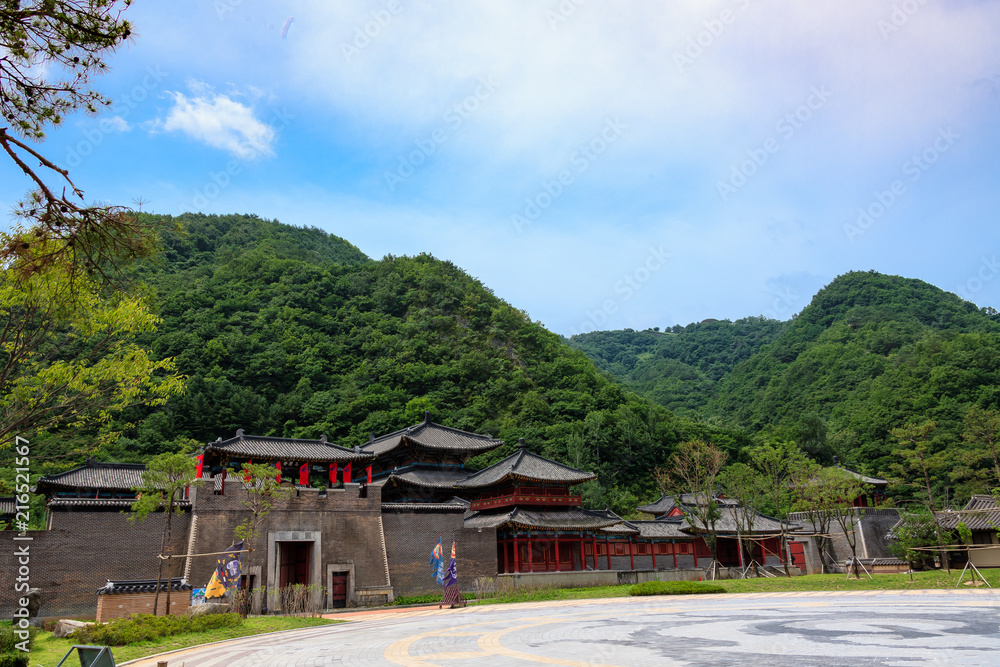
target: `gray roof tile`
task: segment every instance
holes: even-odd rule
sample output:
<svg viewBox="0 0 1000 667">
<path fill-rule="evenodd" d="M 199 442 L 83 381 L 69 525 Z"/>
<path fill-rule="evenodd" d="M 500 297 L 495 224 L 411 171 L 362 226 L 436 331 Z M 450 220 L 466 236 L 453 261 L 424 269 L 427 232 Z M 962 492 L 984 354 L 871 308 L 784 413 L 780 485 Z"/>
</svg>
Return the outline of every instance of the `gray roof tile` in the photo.
<svg viewBox="0 0 1000 667">
<path fill-rule="evenodd" d="M 545 530 L 595 530 L 621 522 L 621 518 L 610 518 L 602 513 L 577 508 L 573 508 L 563 511 L 537 511 L 515 508 L 509 511 L 496 514 L 477 512 L 467 516 L 465 520 L 465 528 L 494 528 L 507 524 L 518 527 Z"/>
<path fill-rule="evenodd" d="M 379 456 L 389 453 L 399 447 L 409 444 L 430 449 L 472 454 L 488 451 L 503 445 L 503 441 L 487 435 L 476 434 L 445 426 L 428 421 L 424 421 L 408 428 L 374 438 L 372 441 L 361 446 L 363 451 Z"/>
<path fill-rule="evenodd" d="M 537 455 L 528 451 L 522 447 L 519 451 L 503 460 L 481 471 L 472 474 L 464 481 L 457 484 L 458 488 L 485 488 L 509 479 L 519 479 L 542 482 L 561 482 L 573 484 L 591 480 L 596 478 L 595 474 L 579 470 Z"/>
<path fill-rule="evenodd" d="M 83 466 L 61 473 L 44 476 L 38 480 L 37 489 L 39 493 L 45 493 L 47 489 L 58 490 L 74 490 L 78 488 L 97 490 L 128 491 L 142 484 L 142 476 L 145 469 L 145 465 L 139 464 L 101 463 L 90 460 Z"/>
<path fill-rule="evenodd" d="M 206 445 L 205 452 L 222 457 L 230 457 L 254 459 L 265 461 L 285 460 L 322 463 L 364 461 L 375 459 L 371 453 L 363 451 L 359 452 L 327 442 L 323 439 L 318 440 L 278 438 L 266 436 L 245 435 L 240 429 L 236 437 Z"/>
<path fill-rule="evenodd" d="M 16 511 L 15 497 L 0 497 L 0 515 L 14 514 Z"/>
<path fill-rule="evenodd" d="M 466 479 L 469 475 L 469 471 L 458 469 L 441 469 L 411 468 L 410 469 L 394 470 L 386 481 L 391 481 L 397 484 L 436 489 L 455 489 L 457 483 Z"/>
</svg>

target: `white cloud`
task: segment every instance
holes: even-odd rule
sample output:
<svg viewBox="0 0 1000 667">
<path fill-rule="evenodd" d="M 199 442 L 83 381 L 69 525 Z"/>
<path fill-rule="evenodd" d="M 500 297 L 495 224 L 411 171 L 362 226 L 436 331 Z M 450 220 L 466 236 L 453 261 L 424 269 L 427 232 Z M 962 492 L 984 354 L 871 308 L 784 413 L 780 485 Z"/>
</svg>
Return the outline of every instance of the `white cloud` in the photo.
<svg viewBox="0 0 1000 667">
<path fill-rule="evenodd" d="M 113 131 L 122 132 L 129 132 L 133 127 L 122 117 L 117 115 L 102 121 L 108 123 L 108 127 Z"/>
<path fill-rule="evenodd" d="M 174 103 L 166 118 L 156 122 L 155 128 L 167 131 L 178 131 L 211 147 L 224 150 L 240 159 L 254 159 L 274 156 L 273 144 L 276 136 L 274 129 L 257 119 L 252 108 L 232 99 L 228 95 L 214 93 L 208 86 L 195 81 L 192 86 L 198 96 L 190 97 L 180 92 L 168 92 Z"/>
</svg>

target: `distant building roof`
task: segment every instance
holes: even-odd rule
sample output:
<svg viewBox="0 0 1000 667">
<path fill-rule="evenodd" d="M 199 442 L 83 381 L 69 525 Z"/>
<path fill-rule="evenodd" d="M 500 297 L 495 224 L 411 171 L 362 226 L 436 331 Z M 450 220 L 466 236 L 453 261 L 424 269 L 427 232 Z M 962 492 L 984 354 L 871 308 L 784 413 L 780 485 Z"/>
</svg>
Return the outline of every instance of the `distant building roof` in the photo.
<svg viewBox="0 0 1000 667">
<path fill-rule="evenodd" d="M 995 531 L 1000 524 L 1000 506 L 995 498 L 989 495 L 974 495 L 963 509 L 958 512 L 950 511 L 935 512 L 938 523 L 944 529 L 956 529 L 959 522 L 964 522 L 970 530 L 991 530 Z"/>
<path fill-rule="evenodd" d="M 442 502 L 403 502 L 383 503 L 381 507 L 383 511 L 396 512 L 466 512 L 470 505 L 469 501 L 454 497 Z"/>
<path fill-rule="evenodd" d="M 373 460 L 374 456 L 367 452 L 353 450 L 327 442 L 325 436 L 318 440 L 277 438 L 268 436 L 245 435 L 241 428 L 235 437 L 225 440 L 218 440 L 206 446 L 205 453 L 223 457 L 255 459 L 262 461 L 288 460 L 321 463 L 343 462 L 348 463 L 361 460 Z"/>
<path fill-rule="evenodd" d="M 130 508 L 136 502 L 135 499 L 111 499 L 89 498 L 52 498 L 47 504 L 47 508 L 102 507 Z M 182 508 L 191 506 L 190 500 L 181 499 L 173 501 L 176 507 Z"/>
<path fill-rule="evenodd" d="M 740 520 L 737 516 L 738 507 L 730 505 L 720 508 L 721 515 L 715 522 L 716 533 L 720 535 L 734 535 L 738 533 L 746 534 L 746 529 L 740 527 Z M 751 518 L 752 522 L 750 532 L 755 533 L 772 534 L 781 532 L 782 526 L 779 520 L 754 511 Z M 699 522 L 693 523 L 686 517 L 681 525 L 681 530 L 692 533 L 702 533 L 706 532 Z"/>
<path fill-rule="evenodd" d="M 456 484 L 460 488 L 482 488 L 492 486 L 508 479 L 516 479 L 540 482 L 559 482 L 573 484 L 588 481 L 596 478 L 595 474 L 583 471 L 551 460 L 532 453 L 525 448 L 523 439 L 521 439 L 521 446 L 518 451 L 505 459 L 481 471 L 472 474 L 465 480 Z"/>
<path fill-rule="evenodd" d="M 676 505 L 676 495 L 661 495 L 660 499 L 650 504 L 638 507 L 637 511 L 645 512 L 656 515 L 665 514 L 669 513 Z M 704 494 L 694 494 L 686 493 L 680 495 L 681 504 L 688 506 L 700 505 L 704 504 Z M 718 505 L 725 506 L 733 506 L 738 505 L 738 501 L 731 499 L 716 496 L 714 499 Z"/>
<path fill-rule="evenodd" d="M 514 508 L 509 511 L 497 514 L 477 512 L 467 516 L 464 524 L 466 528 L 496 528 L 507 524 L 518 527 L 543 530 L 595 530 L 622 522 L 619 517 L 610 518 L 604 514 L 578 508 L 565 510 L 537 511 Z"/>
<path fill-rule="evenodd" d="M 378 456 L 387 454 L 400 447 L 413 446 L 459 453 L 473 454 L 488 451 L 502 445 L 503 441 L 490 436 L 472 433 L 434 423 L 429 420 L 429 415 L 425 413 L 425 421 L 401 430 L 374 438 L 368 443 L 361 445 L 363 451 Z"/>
<path fill-rule="evenodd" d="M 108 580 L 105 586 L 97 590 L 97 595 L 115 594 L 154 593 L 157 588 L 157 580 L 152 579 L 150 580 Z M 159 590 L 166 591 L 169 583 L 170 589 L 174 591 L 180 591 L 191 590 L 193 587 L 183 578 L 175 578 L 168 580 L 164 580 L 160 582 Z"/>
<path fill-rule="evenodd" d="M 842 470 L 850 474 L 859 480 L 866 484 L 869 484 L 877 486 L 885 486 L 889 483 L 887 480 L 880 478 L 868 476 L 849 469 L 842 466 L 837 466 Z"/>
<path fill-rule="evenodd" d="M 468 470 L 456 469 L 444 469 L 424 468 L 417 466 L 409 466 L 391 472 L 386 478 L 378 480 L 377 484 L 383 486 L 390 483 L 435 489 L 455 489 L 457 483 L 466 479 L 469 475 Z"/>
<path fill-rule="evenodd" d="M 40 493 L 44 493 L 48 490 L 71 490 L 82 489 L 120 491 L 131 491 L 133 487 L 141 486 L 145 465 L 139 464 L 102 463 L 90 459 L 85 465 L 62 473 L 44 476 L 38 480 L 36 489 Z"/>
<path fill-rule="evenodd" d="M 637 528 L 642 538 L 676 538 L 693 539 L 691 535 L 682 531 L 683 524 L 683 520 L 644 520 L 640 521 L 636 520 L 630 520 L 629 523 Z"/>
</svg>

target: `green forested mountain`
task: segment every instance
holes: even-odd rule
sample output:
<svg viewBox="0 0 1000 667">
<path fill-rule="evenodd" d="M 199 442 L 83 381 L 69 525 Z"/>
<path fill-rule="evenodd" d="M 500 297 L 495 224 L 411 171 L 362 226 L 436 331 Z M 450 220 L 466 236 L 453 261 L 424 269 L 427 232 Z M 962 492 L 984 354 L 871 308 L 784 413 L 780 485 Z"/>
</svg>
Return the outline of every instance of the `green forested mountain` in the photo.
<svg viewBox="0 0 1000 667">
<path fill-rule="evenodd" d="M 963 444 L 963 420 L 972 405 L 991 410 L 1000 409 L 1000 316 L 921 281 L 869 272 L 853 272 L 839 277 L 816 295 L 808 307 L 788 323 L 747 320 L 691 325 L 674 335 L 628 332 L 604 332 L 575 337 L 572 342 L 625 382 L 666 407 L 686 411 L 773 438 L 793 440 L 818 459 L 830 460 L 833 455 L 869 472 L 892 476 L 900 458 L 891 452 L 900 445 L 890 432 L 911 423 L 937 422 L 930 438 L 935 480 L 940 495 L 970 493 L 979 484 L 968 472 L 978 464 Z M 686 400 L 681 391 L 670 392 L 691 377 L 698 378 Z M 647 351 L 636 354 L 638 344 L 622 345 L 639 337 L 654 341 Z M 676 371 L 678 378 L 663 378 L 656 373 Z M 715 369 L 716 376 L 704 371 L 705 365 Z M 726 353 L 736 362 L 725 366 Z"/>
<path fill-rule="evenodd" d="M 650 473 L 664 463 L 678 441 L 706 436 L 737 454 L 750 440 L 739 430 L 713 428 L 677 416 L 607 378 L 583 355 L 451 263 L 426 255 L 370 260 L 347 242 L 314 229 L 298 229 L 250 216 L 210 216 L 189 214 L 172 220 L 180 229 L 163 235 L 164 253 L 140 272 L 164 321 L 145 342 L 159 357 L 175 357 L 179 370 L 188 376 L 186 392 L 160 408 L 135 410 L 121 419 L 136 425 L 98 455 L 117 460 L 139 460 L 174 447 L 185 437 L 204 442 L 233 435 L 237 430 L 288 437 L 320 437 L 349 446 L 420 421 L 427 409 L 436 422 L 502 437 L 509 445 L 475 462 L 482 466 L 509 454 L 522 436 L 534 451 L 599 473 L 601 483 L 588 490 L 590 500 L 631 512 L 636 500 L 655 498 Z"/>
<path fill-rule="evenodd" d="M 774 340 L 786 327 L 788 323 L 757 317 L 731 321 L 710 321 L 685 327 L 677 326 L 668 331 L 602 331 L 574 336 L 570 340 L 570 344 L 588 355 L 600 369 L 609 373 L 644 395 L 680 414 L 700 413 L 715 398 L 719 381 L 740 362 L 746 360 L 765 344 Z"/>
</svg>

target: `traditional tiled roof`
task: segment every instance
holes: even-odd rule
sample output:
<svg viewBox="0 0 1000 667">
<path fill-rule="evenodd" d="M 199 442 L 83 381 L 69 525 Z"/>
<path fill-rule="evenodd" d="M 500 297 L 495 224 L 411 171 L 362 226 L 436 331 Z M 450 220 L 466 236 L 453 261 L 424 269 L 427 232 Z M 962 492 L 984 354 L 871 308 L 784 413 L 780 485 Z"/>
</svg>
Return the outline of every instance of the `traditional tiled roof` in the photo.
<svg viewBox="0 0 1000 667">
<path fill-rule="evenodd" d="M 390 482 L 424 488 L 439 489 L 455 489 L 457 483 L 466 479 L 469 475 L 469 471 L 458 469 L 441 469 L 414 467 L 393 470 L 388 477 L 379 482 L 383 484 Z"/>
<path fill-rule="evenodd" d="M 716 533 L 722 535 L 741 533 L 745 534 L 746 530 L 739 527 L 737 516 L 738 508 L 730 506 L 720 508 L 721 516 L 715 522 Z M 753 514 L 751 532 L 759 534 L 773 534 L 781 532 L 781 524 L 779 520 L 754 512 Z M 700 533 L 705 532 L 700 521 L 694 522 L 686 518 L 682 523 L 682 530 L 693 533 Z"/>
<path fill-rule="evenodd" d="M 880 478 L 868 476 L 858 472 L 839 466 L 841 470 L 848 473 L 864 483 L 879 486 L 885 486 L 889 483 L 887 480 Z"/>
<path fill-rule="evenodd" d="M 135 501 L 131 499 L 69 498 L 53 498 L 47 503 L 47 507 L 52 508 L 95 507 L 111 507 L 130 508 Z M 175 500 L 175 506 L 180 507 L 190 507 L 192 503 L 188 500 Z"/>
<path fill-rule="evenodd" d="M 638 507 L 637 511 L 653 514 L 665 514 L 670 512 L 676 505 L 676 495 L 661 495 L 660 499 L 650 504 Z M 680 495 L 680 500 L 682 505 L 689 506 L 700 505 L 704 504 L 704 494 L 694 494 L 686 493 Z M 738 501 L 727 498 L 715 497 L 715 502 L 722 506 L 728 505 L 733 506 L 738 505 Z"/>
<path fill-rule="evenodd" d="M 641 538 L 675 538 L 692 539 L 692 535 L 682 531 L 683 521 L 679 520 L 668 521 L 664 520 L 654 520 L 642 521 L 632 520 L 628 522 L 638 529 Z"/>
<path fill-rule="evenodd" d="M 466 528 L 494 528 L 508 524 L 514 526 L 542 530 L 595 530 L 621 522 L 620 518 L 610 518 L 604 514 L 577 508 L 565 510 L 535 511 L 515 508 L 507 512 L 492 514 L 477 512 L 467 516 L 464 524 Z"/>
<path fill-rule="evenodd" d="M 941 527 L 947 529 L 953 529 L 957 528 L 958 523 L 964 521 L 970 530 L 996 530 L 1000 523 L 1000 509 L 995 498 L 989 495 L 974 495 L 962 511 L 957 512 L 951 511 L 938 512 L 935 514 Z"/>
<path fill-rule="evenodd" d="M 348 463 L 361 460 L 373 460 L 374 456 L 367 452 L 353 450 L 327 442 L 325 436 L 318 440 L 277 438 L 268 436 L 245 435 L 241 428 L 235 437 L 225 440 L 218 440 L 206 446 L 205 453 L 225 458 L 245 458 L 266 461 L 286 460 L 321 463 L 343 462 Z"/>
<path fill-rule="evenodd" d="M 97 595 L 110 594 L 151 593 L 156 592 L 157 586 L 157 579 L 149 580 L 122 580 L 114 581 L 108 580 L 105 586 L 97 590 Z M 160 591 L 166 591 L 169 583 L 171 591 L 184 591 L 194 588 L 183 578 L 174 578 L 169 580 L 163 580 L 160 584 Z"/>
<path fill-rule="evenodd" d="M 9 514 L 11 515 L 16 513 L 16 505 L 14 497 L 0 497 L 0 516 Z"/>
<path fill-rule="evenodd" d="M 540 482 L 559 482 L 573 484 L 595 479 L 596 475 L 551 460 L 529 452 L 525 447 L 522 439 L 518 452 L 487 468 L 471 475 L 465 480 L 456 484 L 460 488 L 485 488 L 509 479 L 516 479 Z"/>
<path fill-rule="evenodd" d="M 374 438 L 360 447 L 364 451 L 380 457 L 400 447 L 408 445 L 437 450 L 468 454 L 475 454 L 491 450 L 503 445 L 503 441 L 490 436 L 472 433 L 430 422 L 429 417 L 425 413 L 425 421 L 401 430 Z"/>
<path fill-rule="evenodd" d="M 430 503 L 415 502 L 403 503 L 383 503 L 381 507 L 383 511 L 398 512 L 463 512 L 467 511 L 470 505 L 469 501 L 454 497 L 446 501 Z"/>
<path fill-rule="evenodd" d="M 75 490 L 79 488 L 95 490 L 122 491 L 129 491 L 134 487 L 141 486 L 145 465 L 139 464 L 102 463 L 91 459 L 83 466 L 65 472 L 52 475 L 47 475 L 38 480 L 36 489 L 40 493 L 44 493 L 48 490 Z"/>
</svg>

